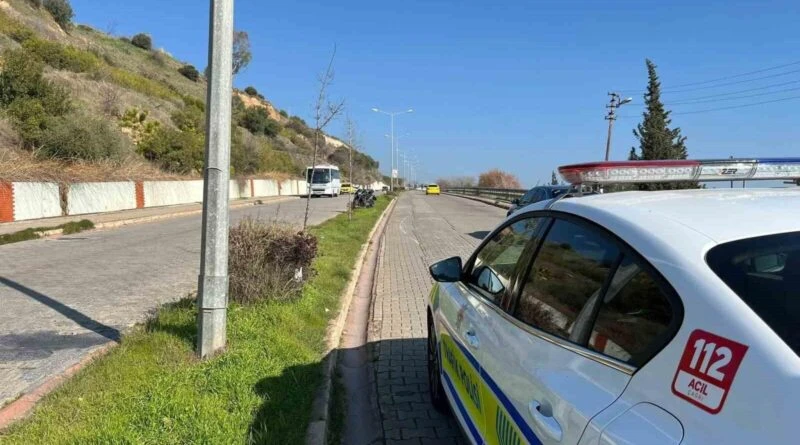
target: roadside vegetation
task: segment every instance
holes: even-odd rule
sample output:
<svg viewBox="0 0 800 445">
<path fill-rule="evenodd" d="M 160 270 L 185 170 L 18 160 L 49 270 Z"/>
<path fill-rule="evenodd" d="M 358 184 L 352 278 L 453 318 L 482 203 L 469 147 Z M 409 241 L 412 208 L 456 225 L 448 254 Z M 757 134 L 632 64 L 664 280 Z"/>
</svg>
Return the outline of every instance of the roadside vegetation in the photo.
<svg viewBox="0 0 800 445">
<path fill-rule="evenodd" d="M 94 228 L 94 224 L 88 220 L 79 220 L 81 221 L 71 222 L 57 226 L 29 228 L 24 230 L 8 234 L 0 235 L 0 245 L 9 244 L 17 242 L 32 240 L 41 238 L 43 233 L 55 230 L 62 230 L 62 234 L 66 235 L 78 233 L 86 230 L 90 230 Z"/>
<path fill-rule="evenodd" d="M 206 77 L 193 65 L 177 60 L 165 50 L 144 30 L 131 37 L 120 37 L 72 22 L 74 13 L 68 0 L 7 0 L 8 6 L 0 10 L 0 180 L 55 180 L 61 182 L 101 180 L 132 180 L 172 178 L 200 178 L 204 151 Z M 231 172 L 234 177 L 298 177 L 313 160 L 313 132 L 303 119 L 273 107 L 254 86 L 233 95 L 232 162 Z M 247 32 L 236 30 L 234 50 L 234 74 L 246 70 L 254 57 Z M 376 161 L 360 152 L 352 166 L 361 182 L 368 183 L 378 177 Z M 329 162 L 341 158 L 343 144 L 327 139 L 319 149 L 320 161 Z M 131 116 L 142 119 L 132 123 Z"/>
<path fill-rule="evenodd" d="M 303 275 L 308 280 L 296 296 L 263 292 L 263 298 L 242 304 L 232 303 L 228 313 L 228 347 L 220 356 L 204 361 L 196 360 L 193 350 L 196 339 L 196 308 L 193 298 L 163 307 L 151 322 L 123 336 L 121 344 L 104 357 L 90 365 L 41 402 L 32 416 L 0 434 L 0 442 L 11 444 L 52 443 L 243 443 L 284 444 L 303 443 L 314 396 L 322 380 L 322 363 L 327 325 L 338 312 L 339 298 L 346 286 L 361 246 L 390 200 L 382 196 L 374 208 L 357 210 L 349 222 L 346 213 L 308 230 L 317 242 L 311 273 Z M 264 230 L 252 221 L 240 227 L 237 244 L 263 239 Z M 259 251 L 250 256 L 266 259 L 285 250 L 281 247 Z M 287 244 L 308 248 L 310 238 L 303 236 L 300 242 Z M 267 237 L 272 240 L 286 238 L 272 234 Z"/>
</svg>

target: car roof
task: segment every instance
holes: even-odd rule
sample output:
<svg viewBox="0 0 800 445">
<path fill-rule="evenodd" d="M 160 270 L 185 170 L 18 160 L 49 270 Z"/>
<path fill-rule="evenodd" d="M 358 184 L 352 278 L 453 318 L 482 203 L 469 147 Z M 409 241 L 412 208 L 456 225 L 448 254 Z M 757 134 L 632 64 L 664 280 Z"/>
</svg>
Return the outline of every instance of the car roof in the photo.
<svg viewBox="0 0 800 445">
<path fill-rule="evenodd" d="M 559 200 L 552 205 L 551 209 L 580 215 L 599 223 L 623 220 L 627 223 L 646 228 L 656 226 L 662 227 L 665 223 L 670 226 L 669 237 L 680 237 L 682 232 L 693 232 L 694 236 L 701 234 L 718 244 L 739 239 L 800 230 L 800 188 L 774 188 L 770 189 L 700 189 L 669 191 L 637 191 L 589 195 Z M 530 210 L 540 209 L 539 206 L 531 206 Z"/>
</svg>

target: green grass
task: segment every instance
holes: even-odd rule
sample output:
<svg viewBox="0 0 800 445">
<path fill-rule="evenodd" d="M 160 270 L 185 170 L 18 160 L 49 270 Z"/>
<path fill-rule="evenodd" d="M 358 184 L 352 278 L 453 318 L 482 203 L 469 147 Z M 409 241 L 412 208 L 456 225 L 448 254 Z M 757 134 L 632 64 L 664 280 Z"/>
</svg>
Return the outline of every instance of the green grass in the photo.
<svg viewBox="0 0 800 445">
<path fill-rule="evenodd" d="M 82 220 L 75 222 L 71 222 L 57 226 L 49 227 L 44 227 L 30 228 L 20 231 L 8 234 L 0 235 L 0 245 L 36 239 L 41 238 L 41 232 L 53 230 L 62 229 L 64 234 L 67 235 L 77 233 L 94 228 L 94 224 L 88 220 Z"/>
<path fill-rule="evenodd" d="M 250 306 L 231 306 L 228 315 L 228 348 L 224 354 L 206 361 L 198 361 L 194 356 L 196 310 L 192 299 L 163 307 L 151 323 L 123 337 L 121 344 L 106 356 L 86 368 L 41 403 L 33 415 L 0 435 L 0 442 L 12 444 L 48 443 L 82 444 L 91 443 L 147 443 L 156 444 L 211 443 L 215 444 L 236 443 L 295 444 L 303 442 L 314 394 L 320 384 L 326 327 L 338 310 L 339 298 L 349 279 L 360 247 L 390 200 L 381 197 L 375 208 L 357 210 L 351 222 L 344 213 L 310 230 L 319 238 L 319 254 L 315 262 L 316 274 L 304 289 L 302 297 L 291 303 L 264 302 Z"/>
</svg>

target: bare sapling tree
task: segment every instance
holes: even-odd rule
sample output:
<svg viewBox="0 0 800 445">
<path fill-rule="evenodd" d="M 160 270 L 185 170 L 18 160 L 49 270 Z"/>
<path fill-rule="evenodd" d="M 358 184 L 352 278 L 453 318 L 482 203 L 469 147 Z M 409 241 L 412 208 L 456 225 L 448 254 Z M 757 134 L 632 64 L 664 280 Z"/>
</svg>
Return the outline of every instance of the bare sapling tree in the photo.
<svg viewBox="0 0 800 445">
<path fill-rule="evenodd" d="M 324 144 L 325 140 L 323 131 L 335 118 L 343 112 L 344 108 L 344 100 L 331 102 L 328 97 L 327 91 L 334 79 L 333 63 L 336 55 L 336 47 L 334 46 L 333 51 L 325 72 L 319 76 L 319 89 L 317 98 L 314 108 L 314 119 L 315 121 L 313 151 L 311 173 L 307 175 L 307 199 L 303 226 L 303 230 L 307 229 L 312 190 L 311 186 L 316 170 L 317 160 L 321 143 Z"/>
<path fill-rule="evenodd" d="M 348 116 L 346 120 L 348 146 L 349 162 L 349 181 L 351 189 L 351 193 L 349 193 L 348 202 L 348 212 L 349 220 L 352 220 L 353 202 L 355 189 L 353 179 L 353 151 L 357 146 L 355 125 L 351 118 Z"/>
</svg>

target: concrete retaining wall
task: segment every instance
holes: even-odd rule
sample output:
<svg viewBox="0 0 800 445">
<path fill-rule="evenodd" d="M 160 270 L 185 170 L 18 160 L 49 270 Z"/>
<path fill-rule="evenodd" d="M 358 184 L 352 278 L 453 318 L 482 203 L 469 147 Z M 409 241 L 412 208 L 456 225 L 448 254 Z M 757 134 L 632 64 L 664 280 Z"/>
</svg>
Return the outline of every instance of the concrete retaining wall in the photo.
<svg viewBox="0 0 800 445">
<path fill-rule="evenodd" d="M 277 181 L 273 180 L 252 180 L 253 190 L 253 196 L 256 197 L 277 196 L 281 194 L 279 189 L 279 185 Z"/>
<path fill-rule="evenodd" d="M 229 199 L 242 199 L 254 197 L 251 191 L 251 180 L 244 179 L 242 180 L 230 180 L 229 191 Z"/>
<path fill-rule="evenodd" d="M 137 208 L 135 182 L 103 182 L 99 183 L 79 183 L 69 185 L 67 200 L 67 215 L 73 215 L 107 212 L 132 209 Z"/>
<path fill-rule="evenodd" d="M 15 182 L 12 185 L 13 217 L 15 221 L 61 216 L 62 214 L 59 186 L 55 183 Z"/>
<path fill-rule="evenodd" d="M 185 181 L 104 182 L 71 184 L 66 187 L 65 208 L 62 209 L 61 196 L 58 183 L 17 182 L 13 183 L 0 181 L 0 223 L 60 216 L 107 212 L 131 209 L 197 203 L 203 202 L 203 180 Z M 243 180 L 231 180 L 229 190 L 230 199 L 240 199 L 257 197 L 305 195 L 306 191 L 306 180 L 288 180 L 282 181 L 259 179 L 245 179 Z"/>
<path fill-rule="evenodd" d="M 143 182 L 144 194 L 144 207 L 154 207 L 202 202 L 203 196 L 203 180 L 195 180 L 193 181 L 155 181 L 151 182 L 147 181 Z"/>
</svg>

